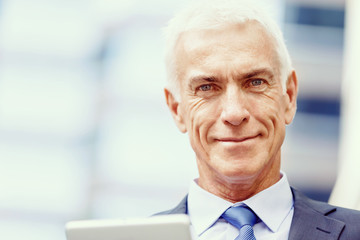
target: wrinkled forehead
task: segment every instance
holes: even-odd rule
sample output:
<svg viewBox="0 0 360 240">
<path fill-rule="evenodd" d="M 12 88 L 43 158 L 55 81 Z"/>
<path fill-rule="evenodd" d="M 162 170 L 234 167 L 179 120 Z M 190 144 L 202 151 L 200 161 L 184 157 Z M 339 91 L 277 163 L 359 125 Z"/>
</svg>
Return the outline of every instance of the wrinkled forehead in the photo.
<svg viewBox="0 0 360 240">
<path fill-rule="evenodd" d="M 259 22 L 253 20 L 242 23 L 232 24 L 228 24 L 212 28 L 200 29 L 192 29 L 181 33 L 176 43 L 175 50 L 175 60 L 178 76 L 182 76 L 183 70 L 184 62 L 189 63 L 199 60 L 198 58 L 202 56 L 205 57 L 207 53 L 215 53 L 207 50 L 212 49 L 224 53 L 228 52 L 229 56 L 233 56 L 234 51 L 240 54 L 251 51 L 259 56 L 267 55 L 270 58 L 274 68 L 275 75 L 279 76 L 280 70 L 280 60 L 275 41 L 274 39 Z M 225 38 L 222 43 L 221 38 Z"/>
</svg>

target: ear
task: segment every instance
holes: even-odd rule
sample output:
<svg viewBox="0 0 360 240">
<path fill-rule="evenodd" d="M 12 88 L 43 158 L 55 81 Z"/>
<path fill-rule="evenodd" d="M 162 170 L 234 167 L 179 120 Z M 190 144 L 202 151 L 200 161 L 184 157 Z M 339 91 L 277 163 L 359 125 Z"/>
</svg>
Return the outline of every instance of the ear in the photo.
<svg viewBox="0 0 360 240">
<path fill-rule="evenodd" d="M 297 104 L 296 102 L 298 93 L 298 83 L 296 73 L 294 69 L 288 77 L 286 84 L 286 91 L 285 95 L 286 99 L 285 120 L 285 124 L 289 124 L 292 122 L 296 112 Z"/>
<path fill-rule="evenodd" d="M 181 109 L 180 104 L 169 90 L 165 88 L 164 90 L 166 101 L 167 104 L 169 109 L 178 128 L 182 133 L 186 133 L 187 132 L 186 125 L 184 121 L 184 118 L 183 113 Z"/>
</svg>

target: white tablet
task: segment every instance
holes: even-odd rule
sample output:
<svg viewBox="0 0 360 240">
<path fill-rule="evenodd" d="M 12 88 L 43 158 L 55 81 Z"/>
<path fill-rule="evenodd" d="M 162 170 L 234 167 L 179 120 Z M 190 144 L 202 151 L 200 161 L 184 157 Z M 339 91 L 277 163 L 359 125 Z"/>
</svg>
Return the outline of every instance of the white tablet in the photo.
<svg viewBox="0 0 360 240">
<path fill-rule="evenodd" d="M 164 215 L 138 219 L 129 219 L 123 220 L 119 219 L 105 220 L 93 220 L 73 221 L 66 223 L 66 232 L 67 240 L 145 240 L 143 239 L 152 240 L 191 240 L 190 223 L 188 216 L 183 214 L 177 215 Z"/>
</svg>

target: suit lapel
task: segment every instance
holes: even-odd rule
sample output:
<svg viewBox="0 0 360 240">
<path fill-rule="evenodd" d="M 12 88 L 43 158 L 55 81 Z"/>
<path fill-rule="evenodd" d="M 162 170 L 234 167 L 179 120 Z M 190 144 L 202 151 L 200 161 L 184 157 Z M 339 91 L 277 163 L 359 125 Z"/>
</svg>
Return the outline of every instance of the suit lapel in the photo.
<svg viewBox="0 0 360 240">
<path fill-rule="evenodd" d="M 339 236 L 345 225 L 345 223 L 327 216 L 327 215 L 336 210 L 336 208 L 332 206 L 314 201 L 309 199 L 300 193 L 293 189 L 292 188 L 294 197 L 294 214 L 290 230 L 289 239 L 292 240 L 310 240 L 308 239 L 326 240 L 339 239 Z"/>
</svg>

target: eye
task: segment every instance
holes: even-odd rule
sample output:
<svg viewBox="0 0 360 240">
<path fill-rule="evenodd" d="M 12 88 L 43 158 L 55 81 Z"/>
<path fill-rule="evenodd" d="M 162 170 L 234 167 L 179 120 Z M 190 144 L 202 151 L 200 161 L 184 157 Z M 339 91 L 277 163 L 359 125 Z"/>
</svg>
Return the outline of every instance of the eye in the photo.
<svg viewBox="0 0 360 240">
<path fill-rule="evenodd" d="M 253 79 L 255 80 L 251 80 L 250 84 L 252 85 L 250 86 L 259 86 L 263 84 L 264 82 L 264 80 L 260 79 Z"/>
<path fill-rule="evenodd" d="M 202 85 L 199 87 L 197 88 L 201 91 L 208 91 L 212 90 L 213 86 L 210 84 L 205 84 L 203 85 Z"/>
<path fill-rule="evenodd" d="M 266 79 L 258 78 L 253 78 L 255 79 L 250 79 L 246 81 L 244 87 L 248 89 L 249 91 L 258 92 L 262 92 L 266 90 L 269 85 L 268 86 L 268 81 Z"/>
<path fill-rule="evenodd" d="M 219 85 L 212 83 L 207 83 L 200 85 L 197 88 L 196 86 L 195 92 L 194 92 L 196 96 L 203 98 L 209 98 L 213 97 L 217 95 L 221 92 L 221 87 L 220 89 Z"/>
</svg>

